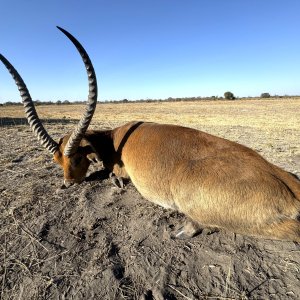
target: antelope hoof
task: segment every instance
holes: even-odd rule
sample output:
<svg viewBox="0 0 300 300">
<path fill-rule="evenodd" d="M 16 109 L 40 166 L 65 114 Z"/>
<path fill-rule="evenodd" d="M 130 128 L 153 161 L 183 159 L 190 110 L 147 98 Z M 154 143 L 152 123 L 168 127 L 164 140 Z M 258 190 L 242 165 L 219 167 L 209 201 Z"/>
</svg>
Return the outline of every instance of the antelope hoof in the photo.
<svg viewBox="0 0 300 300">
<path fill-rule="evenodd" d="M 177 231 L 173 233 L 172 237 L 178 239 L 187 239 L 191 238 L 200 233 L 203 231 L 203 227 L 196 223 L 192 221 L 186 221 L 183 226 L 180 227 Z"/>
<path fill-rule="evenodd" d="M 118 188 L 123 189 L 124 189 L 124 185 L 123 180 L 122 178 L 117 176 L 113 173 L 110 173 L 109 176 L 111 180 L 113 185 Z"/>
<path fill-rule="evenodd" d="M 215 234 L 213 233 L 217 233 L 221 230 L 219 228 L 215 227 L 209 227 L 211 228 L 207 228 L 203 229 L 203 232 L 201 233 L 208 235 Z"/>
</svg>

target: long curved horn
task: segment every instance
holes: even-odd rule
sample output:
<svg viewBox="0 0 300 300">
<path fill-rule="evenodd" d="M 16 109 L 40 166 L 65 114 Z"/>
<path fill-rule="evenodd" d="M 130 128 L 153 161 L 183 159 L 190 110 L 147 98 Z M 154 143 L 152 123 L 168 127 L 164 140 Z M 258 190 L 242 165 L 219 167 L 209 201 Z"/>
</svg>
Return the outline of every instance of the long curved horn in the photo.
<svg viewBox="0 0 300 300">
<path fill-rule="evenodd" d="M 97 84 L 96 75 L 93 66 L 89 57 L 87 53 L 81 44 L 68 32 L 60 27 L 56 27 L 65 34 L 72 42 L 75 46 L 82 57 L 84 63 L 86 68 L 88 77 L 89 85 L 89 90 L 88 99 L 85 112 L 76 128 L 71 135 L 64 150 L 64 155 L 69 156 L 75 153 L 79 145 L 81 140 L 89 125 L 93 116 L 96 107 L 97 101 Z"/>
<path fill-rule="evenodd" d="M 47 149 L 53 155 L 58 148 L 58 144 L 51 138 L 43 126 L 38 116 L 33 103 L 32 99 L 26 86 L 22 78 L 16 70 L 8 60 L 4 56 L 0 54 L 0 59 L 6 67 L 12 76 L 19 90 L 21 96 L 25 111 L 26 116 L 29 124 L 32 130 L 37 137 L 41 144 Z"/>
</svg>

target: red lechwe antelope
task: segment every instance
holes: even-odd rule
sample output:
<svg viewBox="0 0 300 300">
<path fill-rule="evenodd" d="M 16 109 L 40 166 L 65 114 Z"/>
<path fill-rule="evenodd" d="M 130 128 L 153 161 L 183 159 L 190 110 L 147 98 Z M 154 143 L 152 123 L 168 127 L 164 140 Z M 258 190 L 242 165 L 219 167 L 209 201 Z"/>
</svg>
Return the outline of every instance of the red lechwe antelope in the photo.
<svg viewBox="0 0 300 300">
<path fill-rule="evenodd" d="M 180 238 L 191 237 L 204 226 L 223 228 L 238 233 L 274 239 L 300 241 L 300 181 L 293 175 L 270 163 L 254 151 L 240 144 L 193 129 L 179 126 L 144 122 L 131 122 L 111 130 L 87 130 L 96 106 L 97 96 L 97 83 L 93 66 L 85 50 L 75 38 L 63 29 L 59 28 L 75 45 L 82 57 L 89 77 L 89 94 L 85 113 L 72 134 L 65 136 L 57 143 L 49 136 L 40 121 L 29 93 L 21 77 L 10 63 L 0 54 L 0 59 L 12 75 L 20 92 L 29 124 L 40 141 L 54 156 L 54 160 L 64 169 L 64 184 L 79 183 L 84 180 L 87 171 L 92 160 L 99 160 L 117 178 L 130 178 L 137 189 L 145 198 L 166 208 L 176 209 L 188 216 L 191 221 L 181 228 L 176 235 Z"/>
</svg>

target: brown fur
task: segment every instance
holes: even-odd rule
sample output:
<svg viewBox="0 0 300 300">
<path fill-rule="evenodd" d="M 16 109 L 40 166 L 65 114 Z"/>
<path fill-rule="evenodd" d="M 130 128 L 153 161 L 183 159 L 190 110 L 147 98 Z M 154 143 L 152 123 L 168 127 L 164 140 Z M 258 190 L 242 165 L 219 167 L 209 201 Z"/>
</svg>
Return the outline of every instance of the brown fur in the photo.
<svg viewBox="0 0 300 300">
<path fill-rule="evenodd" d="M 176 209 L 184 213 L 196 223 L 207 226 L 224 228 L 239 233 L 275 239 L 300 241 L 300 182 L 291 174 L 268 162 L 254 151 L 242 145 L 189 128 L 179 126 L 140 122 L 131 122 L 110 131 L 87 131 L 76 154 L 69 158 L 64 157 L 62 153 L 69 136 L 64 137 L 60 143 L 60 150 L 55 153 L 54 158 L 63 167 L 65 180 L 73 183 L 82 181 L 89 165 L 89 160 L 96 158 L 102 160 L 105 167 L 120 177 L 129 177 L 139 192 L 147 199 L 166 208 Z M 75 165 L 74 161 L 81 157 L 81 162 Z"/>
</svg>

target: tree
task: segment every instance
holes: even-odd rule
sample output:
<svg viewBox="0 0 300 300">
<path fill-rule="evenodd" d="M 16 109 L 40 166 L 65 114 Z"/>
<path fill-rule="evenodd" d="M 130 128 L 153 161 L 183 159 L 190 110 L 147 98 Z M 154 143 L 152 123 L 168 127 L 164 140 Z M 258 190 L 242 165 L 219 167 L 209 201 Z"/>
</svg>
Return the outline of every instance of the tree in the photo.
<svg viewBox="0 0 300 300">
<path fill-rule="evenodd" d="M 224 95 L 225 99 L 230 100 L 234 100 L 235 98 L 234 94 L 232 92 L 228 91 L 224 93 Z"/>
<path fill-rule="evenodd" d="M 261 98 L 270 98 L 271 97 L 269 93 L 262 93 L 261 96 Z"/>
<path fill-rule="evenodd" d="M 33 102 L 35 106 L 41 105 L 43 103 L 39 100 L 34 100 Z"/>
</svg>

